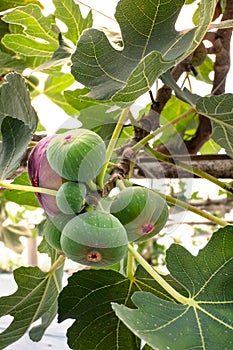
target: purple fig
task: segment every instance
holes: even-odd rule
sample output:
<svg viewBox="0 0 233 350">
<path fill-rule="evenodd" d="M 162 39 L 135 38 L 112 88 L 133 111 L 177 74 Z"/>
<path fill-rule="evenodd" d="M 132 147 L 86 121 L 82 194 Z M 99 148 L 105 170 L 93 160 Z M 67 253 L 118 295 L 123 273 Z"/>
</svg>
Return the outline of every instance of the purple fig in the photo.
<svg viewBox="0 0 233 350">
<path fill-rule="evenodd" d="M 49 143 L 54 137 L 54 135 L 43 138 L 40 140 L 34 148 L 29 158 L 28 163 L 28 174 L 32 185 L 36 187 L 40 187 L 49 189 L 58 190 L 63 182 L 63 178 L 59 175 L 51 168 L 47 159 L 46 153 L 47 147 Z M 60 211 L 56 203 L 56 197 L 51 195 L 39 193 L 35 193 L 41 206 L 48 215 L 54 216 L 60 213 Z"/>
</svg>

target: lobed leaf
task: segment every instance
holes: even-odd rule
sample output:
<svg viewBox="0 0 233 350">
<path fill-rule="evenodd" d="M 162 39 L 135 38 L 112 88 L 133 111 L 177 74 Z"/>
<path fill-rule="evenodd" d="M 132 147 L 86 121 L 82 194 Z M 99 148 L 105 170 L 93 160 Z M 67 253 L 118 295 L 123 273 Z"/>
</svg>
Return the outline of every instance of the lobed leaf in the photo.
<svg viewBox="0 0 233 350">
<path fill-rule="evenodd" d="M 156 0 L 152 2 L 144 0 L 120 0 L 117 6 L 115 17 L 119 24 L 121 32 L 123 44 L 123 50 L 120 46 L 116 48 L 111 45 L 104 32 L 94 29 L 85 30 L 78 41 L 76 51 L 72 57 L 72 72 L 76 79 L 83 84 L 91 89 L 93 97 L 99 99 L 112 99 L 118 102 L 132 102 L 138 97 L 150 89 L 155 80 L 163 73 L 190 54 L 198 45 L 202 39 L 211 21 L 217 1 L 207 0 L 202 0 L 200 7 L 201 15 L 199 25 L 196 29 L 194 29 L 180 33 L 176 31 L 174 26 L 184 2 L 183 0 Z"/>
<path fill-rule="evenodd" d="M 92 18 L 92 14 L 93 13 L 89 12 L 85 19 L 82 15 L 79 5 L 77 4 L 72 0 L 67 0 L 63 1 L 57 0 L 53 0 L 53 2 L 55 6 L 55 16 L 60 20 L 67 26 L 67 30 L 64 34 L 66 38 L 70 40 L 75 44 L 82 33 L 84 29 L 90 28 L 91 27 L 93 22 Z"/>
<path fill-rule="evenodd" d="M 27 330 L 29 330 L 33 323 L 37 320 L 41 319 L 41 324 L 32 329 L 30 333 L 32 339 L 36 341 L 40 340 L 45 330 L 50 324 L 56 315 L 57 311 L 57 299 L 61 286 L 61 281 L 63 269 L 61 268 L 55 272 L 43 272 L 37 267 L 22 267 L 14 270 L 14 276 L 15 280 L 18 285 L 18 289 L 14 294 L 0 298 L 0 316 L 10 315 L 14 317 L 14 319 L 10 325 L 0 334 L 0 348 L 2 349 L 6 347 L 21 338 Z"/>
<path fill-rule="evenodd" d="M 103 350 L 108 349 L 131 349 L 133 350 L 140 349 L 140 345 L 137 339 L 118 319 L 111 308 L 111 301 L 121 302 L 125 305 L 132 306 L 130 296 L 137 290 L 143 290 L 150 291 L 164 299 L 169 300 L 173 300 L 167 293 L 163 291 L 159 285 L 150 277 L 146 271 L 139 267 L 136 274 L 134 281 L 131 281 L 116 271 L 110 270 L 85 270 L 75 273 L 68 280 L 68 285 L 64 288 L 59 297 L 59 322 L 63 321 L 68 318 L 76 319 L 74 323 L 68 330 L 68 343 L 71 348 L 80 350 L 93 349 Z M 174 279 L 170 278 L 169 282 L 179 289 L 184 290 Z"/>
<path fill-rule="evenodd" d="M 233 157 L 233 122 L 232 124 L 233 118 L 233 95 L 228 93 L 229 94 L 222 94 L 224 95 L 205 97 L 199 99 L 196 104 L 196 109 L 199 113 L 207 116 L 211 119 L 213 126 L 213 134 L 212 136 L 215 142 L 222 146 L 230 157 Z"/>
<path fill-rule="evenodd" d="M 32 3 L 39 5 L 41 7 L 42 7 L 41 3 L 39 1 L 35 0 L 1 0 L 0 9 L 0 11 L 2 11 L 19 6 L 22 6 L 27 4 Z"/>
<path fill-rule="evenodd" d="M 3 37 L 2 42 L 7 48 L 12 50 L 25 56 L 31 56 L 48 57 L 52 56 L 53 52 L 58 48 L 58 32 L 59 31 L 55 30 L 56 26 L 54 16 L 50 15 L 46 17 L 42 16 L 41 10 L 39 6 L 34 4 L 30 4 L 25 6 L 19 7 L 7 14 L 2 18 L 5 22 L 23 27 L 22 33 L 11 34 L 7 34 Z"/>
<path fill-rule="evenodd" d="M 128 308 L 124 305 L 119 305 L 113 302 L 113 308 L 120 320 L 136 335 L 148 343 L 152 348 L 161 349 L 168 349 L 179 350 L 184 348 L 188 349 L 217 350 L 221 348 L 227 349 L 231 349 L 233 345 L 233 322 L 232 317 L 233 297 L 233 253 L 232 249 L 233 241 L 233 226 L 228 226 L 215 232 L 205 248 L 201 250 L 197 256 L 193 256 L 184 248 L 178 244 L 174 244 L 167 250 L 167 266 L 171 274 L 189 293 L 189 297 L 184 304 L 172 303 L 166 300 L 159 298 L 151 293 L 139 292 L 134 293 L 132 299 L 137 309 Z"/>
</svg>

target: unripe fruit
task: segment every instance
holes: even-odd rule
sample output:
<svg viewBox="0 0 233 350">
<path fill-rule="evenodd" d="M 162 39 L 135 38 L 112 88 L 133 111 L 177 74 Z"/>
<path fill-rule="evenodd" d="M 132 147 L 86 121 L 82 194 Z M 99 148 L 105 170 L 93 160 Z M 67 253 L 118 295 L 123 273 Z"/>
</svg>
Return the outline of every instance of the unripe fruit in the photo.
<svg viewBox="0 0 233 350">
<path fill-rule="evenodd" d="M 29 178 L 33 186 L 40 187 L 57 190 L 61 186 L 63 181 L 62 177 L 55 172 L 50 166 L 47 159 L 46 152 L 47 146 L 54 136 L 49 136 L 40 140 L 34 148 L 32 152 L 29 157 L 28 164 L 28 172 Z M 60 211 L 56 204 L 56 198 L 55 196 L 39 193 L 34 193 L 37 197 L 40 204 L 47 214 L 52 216 L 57 215 Z"/>
<path fill-rule="evenodd" d="M 47 220 L 44 225 L 44 236 L 48 244 L 53 248 L 59 251 L 63 250 L 62 249 L 60 243 L 61 232 L 51 221 Z"/>
<path fill-rule="evenodd" d="M 62 232 L 61 239 L 60 241 L 62 250 L 67 257 L 81 264 L 98 267 L 110 266 L 120 261 L 126 254 L 128 241 L 126 232 L 119 220 L 110 214 L 105 212 L 91 211 L 77 216 L 67 223 Z"/>
<path fill-rule="evenodd" d="M 168 217 L 168 208 L 164 199 L 150 189 L 139 187 L 128 187 L 119 193 L 113 201 L 110 208 L 110 212 L 119 219 L 126 229 L 129 241 L 144 241 L 152 237 L 160 231 L 164 226 Z"/>
<path fill-rule="evenodd" d="M 74 181 L 85 182 L 94 179 L 99 173 L 105 161 L 106 151 L 104 142 L 99 135 L 89 130 L 83 129 L 75 129 L 58 135 L 48 144 L 47 155 L 49 163 L 53 170 L 57 172 L 61 176 L 69 180 Z"/>
<path fill-rule="evenodd" d="M 58 251 L 62 251 L 61 245 L 60 243 L 61 233 L 66 224 L 75 216 L 70 216 L 62 214 L 60 214 L 50 219 L 52 220 L 46 220 L 43 229 L 44 236 L 47 242 L 50 246 Z"/>
<path fill-rule="evenodd" d="M 56 202 L 58 207 L 63 213 L 68 214 L 73 214 L 77 213 L 82 209 L 84 201 L 86 194 L 86 188 L 84 184 L 81 184 L 73 182 L 65 182 L 59 189 L 56 196 Z"/>
</svg>

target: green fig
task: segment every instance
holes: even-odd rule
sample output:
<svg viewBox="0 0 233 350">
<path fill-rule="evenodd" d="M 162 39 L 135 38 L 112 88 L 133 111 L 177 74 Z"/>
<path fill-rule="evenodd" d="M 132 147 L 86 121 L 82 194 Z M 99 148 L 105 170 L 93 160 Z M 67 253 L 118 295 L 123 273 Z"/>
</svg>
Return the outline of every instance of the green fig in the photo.
<svg viewBox="0 0 233 350">
<path fill-rule="evenodd" d="M 47 220 L 44 225 L 44 236 L 48 244 L 53 248 L 59 251 L 63 250 L 61 248 L 60 242 L 61 232 L 51 221 Z"/>
<path fill-rule="evenodd" d="M 72 182 L 67 182 L 63 184 L 62 185 L 59 189 L 56 196 L 56 202 L 59 209 L 64 213 L 70 215 L 68 214 L 73 214 L 77 213 L 82 209 L 84 202 L 84 201 L 86 194 L 86 187 L 84 184 Z"/>
<path fill-rule="evenodd" d="M 164 199 L 150 189 L 142 187 L 128 187 L 119 193 L 113 201 L 110 208 L 110 212 L 119 219 L 126 229 L 129 241 L 145 241 L 157 234 L 164 226 L 168 217 L 168 208 Z"/>
<path fill-rule="evenodd" d="M 84 265 L 97 267 L 110 266 L 120 261 L 126 254 L 128 241 L 126 232 L 123 226 L 117 218 L 106 212 L 94 211 L 90 211 L 77 216 L 67 223 L 62 232 L 60 241 L 62 250 L 65 255 L 72 260 Z"/>
<path fill-rule="evenodd" d="M 43 227 L 44 236 L 47 242 L 50 246 L 58 251 L 62 251 L 61 245 L 60 243 L 61 233 L 64 227 L 74 216 L 69 216 L 62 214 L 58 214 L 60 215 L 47 219 Z"/>
<path fill-rule="evenodd" d="M 105 161 L 106 151 L 105 143 L 99 135 L 90 130 L 82 129 L 78 129 L 70 130 L 62 134 L 58 134 L 49 144 L 47 150 L 47 155 L 48 161 L 52 169 L 58 174 L 64 178 L 73 181 L 85 182 L 94 179 L 99 173 Z"/>
</svg>

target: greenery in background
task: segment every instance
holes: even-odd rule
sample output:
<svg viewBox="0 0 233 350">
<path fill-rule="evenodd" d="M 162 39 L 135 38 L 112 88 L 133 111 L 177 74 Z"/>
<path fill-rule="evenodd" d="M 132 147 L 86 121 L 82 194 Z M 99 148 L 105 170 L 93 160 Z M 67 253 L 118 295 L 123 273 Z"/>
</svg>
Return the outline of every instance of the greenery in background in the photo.
<svg viewBox="0 0 233 350">
<path fill-rule="evenodd" d="M 110 44 L 104 31 L 92 28 L 92 11 L 84 18 L 77 3 L 73 0 L 53 1 L 55 12 L 45 18 L 40 1 L 8 1 L 0 3 L 0 72 L 1 76 L 0 105 L 1 150 L 0 159 L 0 186 L 7 189 L 1 192 L 0 240 L 7 246 L 18 252 L 22 251 L 20 236 L 30 237 L 32 233 L 26 228 L 18 225 L 20 218 L 16 217 L 14 224 L 4 225 L 6 214 L 5 203 L 10 200 L 28 209 L 38 208 L 39 204 L 34 194 L 37 190 L 31 186 L 26 173 L 14 176 L 28 147 L 33 147 L 32 136 L 42 130 L 37 115 L 30 102 L 42 93 L 60 107 L 70 116 L 82 122 L 82 127 L 93 131 L 102 137 L 107 146 L 106 161 L 94 185 L 101 191 L 107 180 L 111 179 L 111 171 L 119 161 L 116 149 L 127 144 L 128 140 L 134 138 L 134 129 L 131 124 L 139 122 L 141 114 L 134 120 L 128 113 L 129 109 L 142 94 L 151 90 L 156 80 L 160 79 L 175 91 L 163 110 L 160 118 L 161 126 L 132 146 L 131 150 L 136 154 L 146 146 L 150 140 L 159 135 L 154 147 L 167 142 L 178 134 L 182 141 L 189 140 L 198 128 L 197 114 L 210 118 L 214 131 L 211 139 L 201 149 L 201 153 L 216 153 L 223 147 L 229 157 L 233 157 L 233 100 L 232 93 L 202 97 L 179 87 L 170 75 L 170 70 L 184 60 L 198 47 L 209 28 L 218 0 L 201 0 L 193 18 L 198 27 L 179 33 L 174 26 L 183 5 L 195 1 L 173 0 L 166 1 L 128 0 L 119 0 L 115 17 L 121 29 L 122 40 L 118 47 Z M 14 294 L 0 298 L 0 316 L 11 315 L 15 319 L 0 335 L 0 350 L 20 339 L 28 331 L 32 341 L 39 341 L 57 314 L 59 322 L 70 318 L 75 320 L 67 332 L 68 344 L 71 349 L 139 349 L 146 343 L 143 349 L 168 349 L 177 350 L 197 347 L 203 350 L 233 349 L 232 307 L 233 283 L 233 228 L 223 219 L 187 204 L 181 183 L 181 192 L 170 195 L 161 194 L 171 207 L 184 208 L 211 220 L 218 229 L 211 235 L 207 245 L 195 257 L 179 244 L 173 244 L 166 251 L 165 263 L 169 272 L 166 276 L 159 274 L 155 268 L 165 248 L 154 240 L 128 246 L 128 257 L 121 263 L 105 269 L 88 269 L 74 273 L 69 279 L 66 287 L 62 289 L 62 277 L 64 258 L 43 239 L 37 251 L 48 254 L 52 263 L 46 273 L 37 267 L 20 267 L 13 272 L 18 288 Z M 197 79 L 212 85 L 209 75 L 214 69 L 212 60 L 208 56 L 197 69 Z M 199 172 L 199 176 L 211 181 L 232 196 L 232 185 Z M 45 83 L 40 91 L 35 72 L 46 73 Z M 67 31 L 60 30 L 57 19 L 65 24 Z M 73 88 L 76 81 L 83 84 L 83 88 Z M 56 123 L 56 119 L 48 113 L 48 117 Z M 182 168 L 187 168 L 186 164 L 178 164 Z M 221 1 L 222 9 L 227 2 Z M 13 176 L 14 182 L 6 181 Z M 39 319 L 39 325 L 32 324 Z"/>
</svg>

